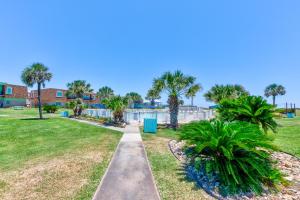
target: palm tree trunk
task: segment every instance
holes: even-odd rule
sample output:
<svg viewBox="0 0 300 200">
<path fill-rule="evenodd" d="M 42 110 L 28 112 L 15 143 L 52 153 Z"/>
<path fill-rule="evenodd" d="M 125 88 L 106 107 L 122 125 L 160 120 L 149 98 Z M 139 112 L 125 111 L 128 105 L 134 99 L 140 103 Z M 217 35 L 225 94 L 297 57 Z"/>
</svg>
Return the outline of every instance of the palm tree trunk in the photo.
<svg viewBox="0 0 300 200">
<path fill-rule="evenodd" d="M 43 118 L 42 114 L 41 99 L 41 83 L 38 83 L 38 100 L 39 114 L 39 118 L 42 119 Z"/>
<path fill-rule="evenodd" d="M 179 105 L 179 101 L 177 97 L 171 97 L 173 96 L 169 97 L 169 101 L 170 117 L 170 124 L 171 126 L 175 131 L 178 127 L 178 119 Z"/>
<path fill-rule="evenodd" d="M 275 101 L 276 96 L 274 94 L 273 99 L 273 106 L 275 107 L 276 106 Z"/>
<path fill-rule="evenodd" d="M 194 106 L 194 97 L 191 97 L 191 106 Z"/>
</svg>

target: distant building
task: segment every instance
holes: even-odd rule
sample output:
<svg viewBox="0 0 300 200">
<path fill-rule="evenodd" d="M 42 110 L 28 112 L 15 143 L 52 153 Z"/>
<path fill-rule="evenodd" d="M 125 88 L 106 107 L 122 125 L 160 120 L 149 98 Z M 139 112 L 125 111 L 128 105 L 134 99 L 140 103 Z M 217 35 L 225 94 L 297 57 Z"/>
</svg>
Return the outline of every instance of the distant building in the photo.
<svg viewBox="0 0 300 200">
<path fill-rule="evenodd" d="M 16 85 L 5 83 L 0 82 L 0 107 L 3 108 L 15 106 L 26 106 L 26 102 L 28 95 L 27 87 L 26 86 Z"/>
<path fill-rule="evenodd" d="M 75 97 L 67 96 L 67 90 L 63 89 L 49 88 L 45 88 L 47 89 L 41 89 L 41 101 L 43 105 L 47 104 L 48 105 L 52 105 L 63 106 L 66 104 L 65 103 L 69 102 L 74 99 L 75 99 Z M 94 105 L 99 104 L 99 98 L 97 98 L 95 93 L 87 93 L 89 94 L 85 94 L 83 98 L 84 103 L 90 105 Z M 37 90 L 33 90 L 29 93 L 29 97 L 31 102 L 31 106 L 36 107 L 38 106 L 38 92 Z"/>
</svg>

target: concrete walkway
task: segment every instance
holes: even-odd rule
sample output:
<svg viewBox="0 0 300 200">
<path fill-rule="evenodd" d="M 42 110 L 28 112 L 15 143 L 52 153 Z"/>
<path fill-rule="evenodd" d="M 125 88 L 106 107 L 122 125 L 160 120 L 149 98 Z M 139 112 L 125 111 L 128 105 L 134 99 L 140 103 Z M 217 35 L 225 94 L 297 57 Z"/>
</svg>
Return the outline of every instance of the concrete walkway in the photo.
<svg viewBox="0 0 300 200">
<path fill-rule="evenodd" d="M 144 147 L 138 126 L 127 126 L 124 131 L 124 134 L 119 144 L 111 162 L 92 200 L 159 200 L 160 198 L 156 187 L 154 181 Z"/>
</svg>

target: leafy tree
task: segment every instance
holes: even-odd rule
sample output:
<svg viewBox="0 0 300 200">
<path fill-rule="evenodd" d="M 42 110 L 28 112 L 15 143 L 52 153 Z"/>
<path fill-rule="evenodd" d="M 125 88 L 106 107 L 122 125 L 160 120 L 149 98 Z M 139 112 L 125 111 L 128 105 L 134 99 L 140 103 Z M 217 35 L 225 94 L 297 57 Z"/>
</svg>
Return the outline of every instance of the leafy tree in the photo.
<svg viewBox="0 0 300 200">
<path fill-rule="evenodd" d="M 147 100 L 149 100 L 151 104 L 151 106 L 155 106 L 155 100 L 159 99 L 161 98 L 160 94 L 156 91 L 152 89 L 150 89 L 147 94 L 146 99 Z"/>
<path fill-rule="evenodd" d="M 80 98 L 82 99 L 85 94 L 93 92 L 93 89 L 91 89 L 91 85 L 84 80 L 76 80 L 72 82 L 67 84 L 68 89 L 67 94 L 67 96 L 71 97 Z"/>
<path fill-rule="evenodd" d="M 76 116 L 80 116 L 84 107 L 83 98 L 85 94 L 90 93 L 94 90 L 92 88 L 91 90 L 91 85 L 87 83 L 83 80 L 76 80 L 71 83 L 68 83 L 67 85 L 68 89 L 67 94 L 68 97 L 73 97 L 75 98 L 71 103 L 70 105 L 73 109 L 75 117 Z"/>
<path fill-rule="evenodd" d="M 107 86 L 100 88 L 97 93 L 98 98 L 99 97 L 101 104 L 104 99 L 108 99 L 112 97 L 113 95 L 114 97 L 114 92 L 110 87 Z"/>
<path fill-rule="evenodd" d="M 279 171 L 273 167 L 269 151 L 277 149 L 272 144 L 272 139 L 267 135 L 262 133 L 258 126 L 245 122 L 225 122 L 218 120 L 212 121 L 204 121 L 194 122 L 183 126 L 181 130 L 181 138 L 186 141 L 190 148 L 189 153 L 193 164 L 196 168 L 204 170 L 208 177 L 215 174 L 220 184 L 219 189 L 224 196 L 235 194 L 242 192 L 253 192 L 259 195 L 264 189 L 264 187 L 269 187 L 269 189 L 275 189 L 277 183 L 283 181 L 282 177 Z"/>
<path fill-rule="evenodd" d="M 37 84 L 38 100 L 39 114 L 39 118 L 42 119 L 43 118 L 42 113 L 41 91 L 41 87 L 45 87 L 45 83 L 46 81 L 50 81 L 53 75 L 48 71 L 49 69 L 44 64 L 40 63 L 33 63 L 30 67 L 26 67 L 23 71 L 21 76 L 22 82 L 28 86 L 28 87 L 32 87 L 36 84 Z"/>
<path fill-rule="evenodd" d="M 119 96 L 114 96 L 108 99 L 104 99 L 103 102 L 106 106 L 107 108 L 112 110 L 113 114 L 114 122 L 118 124 L 119 123 L 124 121 L 123 118 L 123 113 L 126 108 L 127 108 L 128 104 L 128 98 L 117 95 Z"/>
<path fill-rule="evenodd" d="M 245 89 L 243 86 L 239 85 L 219 85 L 217 84 L 211 88 L 208 92 L 204 94 L 204 98 L 205 97 L 207 101 L 211 101 L 217 103 L 224 99 L 234 99 L 243 96 L 248 96 L 249 94 L 249 92 L 245 90 Z"/>
<path fill-rule="evenodd" d="M 190 87 L 186 95 L 188 98 L 191 98 L 191 104 L 193 107 L 194 103 L 194 98 L 196 95 L 202 88 L 199 84 L 195 84 L 197 85 L 192 85 L 194 86 Z"/>
<path fill-rule="evenodd" d="M 265 96 L 268 97 L 272 96 L 273 104 L 273 106 L 275 106 L 276 96 L 283 95 L 287 94 L 286 93 L 286 91 L 284 87 L 285 86 L 274 84 L 270 84 L 272 85 L 267 86 L 264 93 L 265 93 Z"/>
<path fill-rule="evenodd" d="M 185 75 L 180 71 L 178 70 L 173 73 L 172 72 L 168 72 L 164 73 L 161 77 L 154 79 L 153 85 L 152 89 L 157 93 L 159 94 L 163 92 L 165 92 L 168 96 L 168 101 L 170 112 L 170 123 L 172 128 L 175 129 L 178 127 L 178 118 L 179 106 L 183 96 L 187 97 L 188 91 L 197 84 L 195 84 L 196 78 L 192 76 Z"/>
<path fill-rule="evenodd" d="M 129 100 L 129 104 L 135 103 L 133 104 L 139 104 L 143 103 L 143 99 L 141 95 L 135 92 L 131 92 L 126 94 L 126 98 Z"/>
<path fill-rule="evenodd" d="M 237 120 L 240 121 L 244 121 L 261 126 L 266 133 L 270 128 L 274 132 L 276 132 L 277 124 L 273 118 L 274 108 L 272 105 L 268 104 L 266 100 L 259 96 L 248 96 L 246 97 L 241 97 L 237 99 L 225 99 L 221 101 L 217 110 L 218 110 L 220 119 L 226 121 L 233 121 Z"/>
</svg>

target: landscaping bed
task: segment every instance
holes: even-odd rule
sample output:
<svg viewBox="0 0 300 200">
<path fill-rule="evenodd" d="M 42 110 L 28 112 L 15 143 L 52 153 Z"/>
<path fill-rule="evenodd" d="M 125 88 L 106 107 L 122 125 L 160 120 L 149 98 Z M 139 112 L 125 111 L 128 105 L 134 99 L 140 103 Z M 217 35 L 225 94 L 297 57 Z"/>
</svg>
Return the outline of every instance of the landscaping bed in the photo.
<svg viewBox="0 0 300 200">
<path fill-rule="evenodd" d="M 170 140 L 168 144 L 171 151 L 175 157 L 177 159 L 184 164 L 187 177 L 196 182 L 198 186 L 205 190 L 209 194 L 216 198 L 223 199 L 242 199 L 265 200 L 265 199 L 282 200 L 282 199 L 291 200 L 298 199 L 300 195 L 300 159 L 296 157 L 286 153 L 280 152 L 272 152 L 272 159 L 277 162 L 276 165 L 285 176 L 285 179 L 290 183 L 286 186 L 281 185 L 280 192 L 276 193 L 263 193 L 262 196 L 255 196 L 252 194 L 246 194 L 243 196 L 238 196 L 225 198 L 218 194 L 217 189 L 216 189 L 219 185 L 218 181 L 213 177 L 209 178 L 203 170 L 197 170 L 194 166 L 188 165 L 187 156 L 185 155 L 184 148 L 185 143 L 181 141 L 174 140 Z"/>
</svg>

